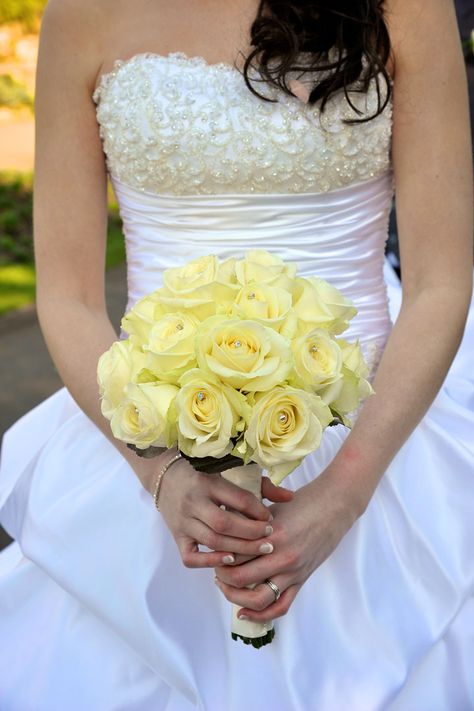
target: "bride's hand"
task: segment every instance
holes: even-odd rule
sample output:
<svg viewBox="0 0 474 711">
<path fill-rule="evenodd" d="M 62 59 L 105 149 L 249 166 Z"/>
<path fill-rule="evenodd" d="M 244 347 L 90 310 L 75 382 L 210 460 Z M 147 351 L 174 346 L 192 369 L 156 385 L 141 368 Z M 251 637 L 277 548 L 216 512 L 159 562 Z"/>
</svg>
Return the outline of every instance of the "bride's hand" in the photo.
<svg viewBox="0 0 474 711">
<path fill-rule="evenodd" d="M 277 503 L 270 507 L 274 517 L 273 524 L 274 532 L 270 539 L 274 547 L 273 553 L 244 562 L 238 557 L 234 566 L 216 567 L 216 583 L 229 601 L 242 607 L 238 615 L 254 621 L 268 621 L 286 614 L 302 585 L 314 571 L 332 552 L 360 514 L 356 503 L 331 479 L 329 467 L 313 481 L 295 492 L 293 499 L 285 504 Z M 276 602 L 273 590 L 262 581 L 270 578 L 281 590 L 281 596 Z M 250 584 L 256 584 L 255 589 L 245 589 Z"/>
<path fill-rule="evenodd" d="M 197 471 L 183 458 L 172 464 L 163 477 L 159 497 L 160 511 L 177 544 L 184 565 L 191 568 L 212 567 L 233 563 L 236 553 L 248 556 L 264 555 L 272 550 L 268 538 L 272 531 L 272 513 L 254 495 L 227 481 L 218 474 L 204 474 Z M 265 493 L 266 497 L 276 501 L 282 500 L 278 487 L 270 486 Z M 146 488 L 152 493 L 153 478 L 148 477 Z M 153 469 L 158 472 L 161 457 L 167 455 L 159 455 Z M 244 515 L 221 509 L 222 504 Z M 199 551 L 199 545 L 208 547 L 212 552 Z"/>
</svg>

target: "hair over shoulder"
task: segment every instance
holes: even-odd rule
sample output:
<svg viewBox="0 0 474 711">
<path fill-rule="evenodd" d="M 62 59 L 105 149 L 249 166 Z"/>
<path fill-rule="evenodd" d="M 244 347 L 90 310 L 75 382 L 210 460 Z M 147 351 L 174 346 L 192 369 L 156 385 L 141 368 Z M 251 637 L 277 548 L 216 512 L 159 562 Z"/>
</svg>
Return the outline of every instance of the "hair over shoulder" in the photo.
<svg viewBox="0 0 474 711">
<path fill-rule="evenodd" d="M 369 121 L 383 111 L 391 96 L 391 81 L 386 66 L 391 50 L 390 38 L 383 11 L 384 0 L 321 0 L 317 2 L 308 2 L 304 0 L 260 0 L 257 15 L 251 26 L 251 44 L 253 48 L 246 58 L 243 68 L 244 79 L 249 89 L 262 99 L 271 100 L 259 93 L 249 75 L 252 66 L 257 65 L 264 81 L 279 88 L 288 94 L 293 95 L 289 85 L 289 72 L 308 72 L 321 73 L 321 79 L 316 79 L 309 96 L 309 104 L 321 100 L 321 112 L 331 95 L 342 89 L 349 104 L 360 116 L 361 112 L 351 102 L 349 90 L 367 91 L 372 79 L 376 80 L 378 101 L 377 110 L 372 115 L 347 121 L 351 123 Z M 381 81 L 385 83 L 386 92 L 381 91 Z M 306 59 L 302 63 L 303 52 Z"/>
</svg>

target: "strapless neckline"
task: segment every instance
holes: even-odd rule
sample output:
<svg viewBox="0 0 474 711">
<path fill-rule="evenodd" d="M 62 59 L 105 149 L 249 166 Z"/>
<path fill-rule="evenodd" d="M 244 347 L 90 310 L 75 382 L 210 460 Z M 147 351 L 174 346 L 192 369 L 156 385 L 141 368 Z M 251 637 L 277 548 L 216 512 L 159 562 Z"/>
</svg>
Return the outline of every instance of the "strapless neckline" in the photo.
<svg viewBox="0 0 474 711">
<path fill-rule="evenodd" d="M 165 53 L 143 50 L 145 51 L 136 52 L 127 58 L 117 58 L 113 60 L 111 69 L 100 74 L 93 92 L 92 97 L 95 101 L 102 89 L 115 75 L 118 69 L 126 65 L 142 61 L 153 61 L 167 63 L 173 62 L 188 67 L 198 67 L 210 73 L 220 73 L 235 77 L 242 79 L 242 70 L 234 64 L 225 61 L 215 62 L 211 62 L 201 55 L 192 55 L 180 50 L 175 50 Z M 310 53 L 301 53 L 302 56 Z M 391 84 L 393 82 L 390 76 Z"/>
<path fill-rule="evenodd" d="M 325 192 L 380 175 L 389 168 L 392 121 L 391 101 L 380 115 L 366 123 L 349 123 L 361 116 L 372 114 L 377 108 L 378 92 L 375 79 L 365 95 L 353 88 L 350 105 L 342 91 L 333 95 L 322 112 L 319 102 L 308 104 L 269 84 L 258 87 L 271 101 L 264 101 L 249 90 L 239 67 L 225 62 L 211 63 L 201 56 L 189 56 L 180 50 L 162 54 L 144 51 L 125 59 L 115 59 L 112 70 L 102 73 L 93 96 L 109 174 L 136 188 L 157 194 L 277 193 Z"/>
<path fill-rule="evenodd" d="M 237 77 L 242 78 L 241 70 L 236 66 L 227 62 L 219 62 L 213 63 L 209 61 L 201 55 L 189 55 L 182 51 L 171 51 L 167 53 L 161 53 L 150 51 L 144 51 L 140 52 L 136 52 L 126 59 L 120 58 L 113 59 L 112 68 L 108 71 L 104 72 L 100 74 L 92 95 L 94 102 L 103 89 L 115 75 L 118 69 L 123 66 L 141 61 L 171 62 L 180 63 L 186 66 L 192 67 L 193 66 L 201 68 L 212 73 L 217 72 L 226 74 Z"/>
</svg>

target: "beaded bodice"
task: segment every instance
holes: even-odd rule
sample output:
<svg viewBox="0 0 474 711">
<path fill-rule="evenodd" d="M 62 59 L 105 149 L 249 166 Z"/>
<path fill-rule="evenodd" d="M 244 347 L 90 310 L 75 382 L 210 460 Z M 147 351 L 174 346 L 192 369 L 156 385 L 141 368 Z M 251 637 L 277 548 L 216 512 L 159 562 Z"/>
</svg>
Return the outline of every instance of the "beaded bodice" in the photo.
<svg viewBox="0 0 474 711">
<path fill-rule="evenodd" d="M 318 104 L 311 105 L 266 84 L 257 85 L 258 90 L 278 103 L 268 102 L 253 95 L 246 86 L 240 71 L 228 64 L 209 64 L 201 57 L 188 57 L 180 52 L 163 55 L 145 52 L 133 56 L 127 60 L 116 60 L 112 71 L 103 75 L 93 94 L 109 175 L 139 190 L 156 194 L 175 195 L 325 192 L 369 179 L 381 174 L 389 168 L 392 114 L 390 102 L 379 116 L 365 123 L 345 124 L 343 119 L 359 117 L 341 92 L 330 99 L 323 113 Z M 377 94 L 374 80 L 368 93 L 351 92 L 351 100 L 363 115 L 372 115 L 377 105 Z"/>
</svg>

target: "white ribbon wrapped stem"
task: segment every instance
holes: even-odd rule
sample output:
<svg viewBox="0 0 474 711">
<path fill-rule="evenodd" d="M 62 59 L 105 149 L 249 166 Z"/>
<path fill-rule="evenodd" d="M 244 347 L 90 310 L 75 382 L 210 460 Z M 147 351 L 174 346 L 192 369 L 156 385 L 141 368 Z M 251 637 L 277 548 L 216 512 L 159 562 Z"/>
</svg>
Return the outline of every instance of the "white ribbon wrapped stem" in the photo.
<svg viewBox="0 0 474 711">
<path fill-rule="evenodd" d="M 223 471 L 222 475 L 225 479 L 255 495 L 260 502 L 261 500 L 261 490 L 262 470 L 259 465 L 253 463 L 247 465 L 239 466 Z M 263 637 L 273 628 L 273 622 L 256 622 L 248 620 L 242 620 L 237 617 L 237 613 L 243 606 L 232 604 L 232 623 L 231 632 L 240 636 L 252 639 Z M 256 585 L 248 585 L 251 590 Z"/>
</svg>

